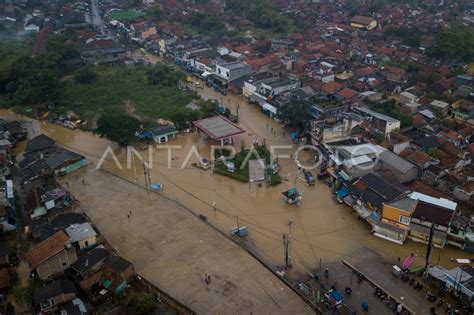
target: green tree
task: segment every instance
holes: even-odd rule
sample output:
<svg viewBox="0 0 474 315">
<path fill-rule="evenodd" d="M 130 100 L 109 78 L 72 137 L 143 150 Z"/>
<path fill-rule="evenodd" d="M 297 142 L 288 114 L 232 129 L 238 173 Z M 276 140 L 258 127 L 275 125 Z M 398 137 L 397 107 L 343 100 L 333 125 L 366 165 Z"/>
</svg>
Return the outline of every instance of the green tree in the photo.
<svg viewBox="0 0 474 315">
<path fill-rule="evenodd" d="M 153 293 L 141 293 L 132 292 L 127 298 L 127 305 L 133 307 L 138 314 L 147 314 L 151 312 L 156 308 L 157 298 L 155 294 Z"/>
<path fill-rule="evenodd" d="M 104 114 L 100 116 L 97 122 L 97 127 L 95 131 L 98 134 L 102 137 L 105 137 L 122 145 L 127 145 L 132 144 L 136 137 L 135 134 L 139 130 L 140 126 L 140 121 L 137 119 L 127 114 L 121 113 L 115 113 L 111 114 Z"/>
<path fill-rule="evenodd" d="M 415 47 L 420 45 L 421 38 L 418 31 L 415 29 L 402 26 L 397 28 L 393 27 L 388 28 L 385 32 L 386 37 L 387 36 L 396 36 L 401 38 L 404 44 Z"/>
<path fill-rule="evenodd" d="M 91 84 L 96 82 L 98 78 L 98 76 L 94 69 L 87 67 L 88 68 L 83 68 L 79 70 L 75 73 L 74 78 L 75 82 L 79 83 L 80 84 Z"/>
<path fill-rule="evenodd" d="M 470 27 L 459 24 L 450 29 L 440 29 L 436 34 L 432 54 L 437 57 L 445 59 L 459 59 L 470 63 L 474 58 L 474 32 Z"/>
<path fill-rule="evenodd" d="M 16 302 L 17 303 L 24 306 L 29 307 L 31 307 L 33 303 L 33 299 L 34 293 L 40 286 L 41 288 L 41 281 L 32 279 L 29 279 L 27 285 L 28 286 L 22 287 L 18 285 L 13 288 L 12 293 L 13 296 Z"/>
<path fill-rule="evenodd" d="M 137 299 L 136 304 L 136 309 L 139 314 L 146 314 L 152 311 L 156 308 L 156 298 L 155 294 L 151 293 L 147 293 L 147 294 L 140 295 Z"/>
<path fill-rule="evenodd" d="M 285 125 L 297 128 L 301 131 L 307 128 L 312 118 L 310 110 L 310 106 L 307 102 L 295 101 L 293 102 L 289 102 L 284 104 L 278 108 L 277 117 L 280 121 L 282 121 Z"/>
<path fill-rule="evenodd" d="M 63 34 L 55 34 L 50 37 L 48 44 L 48 52 L 53 53 L 60 56 L 60 60 L 67 60 L 80 57 L 80 54 L 76 48 L 67 42 L 69 38 Z"/>
<path fill-rule="evenodd" d="M 399 128 L 403 128 L 410 127 L 412 125 L 413 121 L 413 117 L 411 115 L 407 114 L 402 114 L 400 115 L 401 127 Z"/>
<path fill-rule="evenodd" d="M 443 152 L 441 150 L 434 148 L 435 149 L 430 149 L 427 153 L 432 157 L 439 160 L 443 157 Z"/>
<path fill-rule="evenodd" d="M 384 140 L 385 139 L 384 134 L 377 132 L 375 135 L 375 141 L 377 144 L 381 144 Z"/>
<path fill-rule="evenodd" d="M 180 78 L 181 80 L 182 75 L 169 66 L 161 63 L 149 68 L 146 72 L 146 76 L 148 84 L 157 85 L 162 87 L 166 87 L 175 86 L 178 82 Z"/>
<path fill-rule="evenodd" d="M 29 57 L 19 57 L 11 66 L 8 75 L 8 82 L 6 86 L 6 91 L 15 102 L 21 104 L 27 103 L 32 104 L 38 104 L 53 103 L 59 94 L 61 84 L 58 79 L 58 55 L 47 53 L 39 56 L 33 59 Z"/>
<path fill-rule="evenodd" d="M 274 32 L 281 33 L 289 32 L 291 24 L 291 20 L 280 14 L 280 11 L 273 5 L 271 1 L 267 0 L 253 1 L 255 0 L 230 0 L 226 3 L 228 9 L 244 16 L 253 22 L 256 27 L 270 30 Z"/>
<path fill-rule="evenodd" d="M 188 18 L 185 22 L 199 33 L 204 34 L 224 34 L 226 31 L 224 23 L 222 17 L 215 14 L 207 13 L 196 12 L 192 12 Z"/>
<path fill-rule="evenodd" d="M 161 6 L 157 4 L 157 5 L 150 6 L 146 12 L 146 17 L 149 19 L 153 19 L 157 20 L 163 18 L 163 17 L 165 13 Z"/>
</svg>

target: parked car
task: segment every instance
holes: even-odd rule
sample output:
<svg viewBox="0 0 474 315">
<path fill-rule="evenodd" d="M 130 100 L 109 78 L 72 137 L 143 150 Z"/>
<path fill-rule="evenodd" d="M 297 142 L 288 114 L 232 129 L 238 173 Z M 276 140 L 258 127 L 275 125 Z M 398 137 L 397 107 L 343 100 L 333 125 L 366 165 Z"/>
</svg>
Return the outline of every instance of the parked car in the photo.
<svg viewBox="0 0 474 315">
<path fill-rule="evenodd" d="M 330 175 L 327 171 L 323 170 L 325 171 L 321 171 L 318 175 L 317 178 L 318 176 L 318 180 L 323 180 L 329 177 Z"/>
<path fill-rule="evenodd" d="M 315 179 L 311 172 L 307 170 L 303 170 L 303 172 L 307 185 L 312 186 L 316 185 L 315 184 Z"/>
</svg>

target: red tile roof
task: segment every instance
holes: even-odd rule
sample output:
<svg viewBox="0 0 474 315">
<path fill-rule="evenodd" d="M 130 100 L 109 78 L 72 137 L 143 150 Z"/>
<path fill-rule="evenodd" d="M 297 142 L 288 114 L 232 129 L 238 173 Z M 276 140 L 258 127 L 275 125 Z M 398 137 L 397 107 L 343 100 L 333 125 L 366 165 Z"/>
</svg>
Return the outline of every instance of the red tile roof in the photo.
<svg viewBox="0 0 474 315">
<path fill-rule="evenodd" d="M 359 93 L 356 91 L 349 88 L 344 88 L 337 93 L 337 94 L 343 97 L 348 100 L 349 100 L 358 95 Z"/>
<path fill-rule="evenodd" d="M 357 68 L 355 71 L 357 75 L 362 76 L 368 76 L 374 73 L 374 69 L 372 67 L 368 66 L 366 67 Z"/>
<path fill-rule="evenodd" d="M 421 151 L 414 151 L 407 159 L 419 165 L 424 165 L 428 162 L 430 161 L 431 157 L 427 154 Z"/>
<path fill-rule="evenodd" d="M 322 85 L 321 90 L 326 93 L 331 94 L 340 90 L 344 87 L 344 84 L 335 82 L 336 81 L 332 81 Z"/>
<path fill-rule="evenodd" d="M 408 186 L 408 187 L 414 191 L 418 192 L 437 198 L 447 198 L 448 196 L 428 185 L 427 185 L 422 182 L 418 180 L 417 180 Z"/>
<path fill-rule="evenodd" d="M 49 237 L 49 238 L 30 249 L 26 254 L 26 258 L 33 268 L 36 268 L 40 264 L 51 257 L 55 255 L 64 249 L 65 245 L 70 241 L 69 237 L 62 231 L 60 231 L 55 234 Z"/>
<path fill-rule="evenodd" d="M 404 69 L 392 66 L 386 66 L 385 69 L 386 71 L 394 74 L 403 75 L 405 74 L 405 70 Z"/>
</svg>

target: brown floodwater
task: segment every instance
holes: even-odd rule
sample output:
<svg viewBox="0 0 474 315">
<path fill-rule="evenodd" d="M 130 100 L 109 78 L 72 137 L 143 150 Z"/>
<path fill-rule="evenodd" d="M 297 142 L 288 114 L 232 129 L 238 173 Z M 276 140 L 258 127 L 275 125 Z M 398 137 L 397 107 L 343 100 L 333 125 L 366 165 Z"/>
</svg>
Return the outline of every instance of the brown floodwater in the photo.
<svg viewBox="0 0 474 315">
<path fill-rule="evenodd" d="M 193 156 L 183 168 L 183 164 L 193 145 L 203 156 L 210 157 L 210 145 L 218 145 L 205 138 L 202 133 L 181 134 L 167 144 L 182 147 L 171 151 L 171 168 L 168 167 L 168 151 L 154 147 L 151 151 L 152 157 L 150 176 L 151 182 L 158 182 L 164 184 L 163 194 L 173 197 L 186 206 L 206 216 L 208 220 L 223 230 L 229 231 L 238 224 L 247 226 L 249 233 L 248 237 L 263 254 L 275 264 L 284 264 L 283 234 L 288 233 L 288 224 L 292 222 L 291 234 L 292 238 L 291 254 L 294 266 L 300 271 L 310 271 L 319 265 L 320 259 L 324 263 L 345 259 L 361 263 L 374 261 L 379 262 L 396 263 L 398 256 L 403 259 L 412 252 L 419 256 L 415 264 L 423 264 L 427 245 L 408 241 L 402 246 L 372 236 L 368 225 L 354 216 L 346 205 L 337 204 L 329 187 L 318 181 L 313 187 L 309 187 L 298 173 L 296 164 L 291 159 L 280 159 L 281 169 L 280 175 L 285 179 L 281 185 L 274 187 L 268 187 L 254 183 L 243 183 L 218 175 L 213 176 L 211 170 L 202 170 L 190 165 L 197 161 Z M 106 169 L 115 171 L 140 183 L 144 183 L 143 167 L 139 159 L 134 157 L 131 169 L 126 168 L 127 153 L 107 140 L 79 130 L 70 130 L 57 125 L 30 120 L 28 126 L 30 133 L 37 134 L 43 132 L 52 138 L 60 145 L 83 154 L 96 163 L 100 160 L 106 148 L 110 145 L 124 168 L 119 170 L 109 155 L 103 164 Z M 235 146 L 238 150 L 242 145 L 249 146 L 255 138 L 261 143 L 265 140 L 268 145 L 287 145 L 294 146 L 289 136 L 289 131 L 283 129 L 281 125 L 264 115 L 255 105 L 247 104 L 242 98 L 235 96 L 221 96 L 208 89 L 197 91 L 204 96 L 217 99 L 230 108 L 234 114 L 239 103 L 240 126 L 247 132 L 235 138 Z M 450 257 L 471 257 L 473 255 L 450 246 L 442 250 L 434 249 L 431 261 L 451 267 Z M 303 192 L 303 200 L 299 206 L 289 205 L 282 199 L 282 191 L 294 186 Z M 12 119 L 26 119 L 6 110 L 0 110 L 0 116 Z M 302 162 L 311 159 L 310 153 L 306 152 L 301 157 Z M 140 152 L 145 156 L 145 162 L 150 162 L 149 150 Z M 146 194 L 137 190 L 137 194 L 142 194 L 142 203 L 148 202 Z M 279 152 L 290 154 L 292 150 L 282 150 Z"/>
</svg>

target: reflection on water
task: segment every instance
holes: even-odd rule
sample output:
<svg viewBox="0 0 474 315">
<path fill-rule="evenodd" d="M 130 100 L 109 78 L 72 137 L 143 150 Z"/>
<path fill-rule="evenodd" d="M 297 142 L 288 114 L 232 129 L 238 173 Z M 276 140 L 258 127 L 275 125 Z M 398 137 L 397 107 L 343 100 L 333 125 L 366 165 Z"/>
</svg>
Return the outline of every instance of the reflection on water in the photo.
<svg viewBox="0 0 474 315">
<path fill-rule="evenodd" d="M 394 264 L 399 256 L 403 259 L 411 253 L 419 255 L 416 264 L 423 264 L 426 249 L 426 245 L 408 241 L 402 246 L 371 236 L 369 227 L 351 213 L 348 207 L 336 203 L 330 189 L 318 181 L 314 187 L 308 187 L 301 178 L 294 163 L 289 160 L 280 160 L 282 167 L 281 174 L 285 181 L 276 187 L 238 182 L 218 175 L 212 176 L 210 170 L 201 170 L 190 165 L 197 161 L 193 157 L 184 169 L 180 168 L 190 148 L 195 145 L 202 155 L 209 157 L 211 143 L 202 134 L 193 133 L 180 135 L 168 144 L 184 146 L 182 150 L 172 150 L 171 168 L 167 168 L 167 150 L 153 149 L 153 167 L 150 172 L 151 182 L 159 182 L 165 185 L 164 194 L 178 198 L 180 202 L 206 216 L 209 221 L 227 230 L 237 225 L 237 215 L 241 225 L 246 225 L 249 230 L 249 237 L 267 257 L 277 264 L 284 264 L 282 235 L 288 232 L 288 222 L 293 221 L 292 236 L 292 255 L 294 267 L 304 270 L 311 270 L 319 264 L 320 259 L 324 262 L 339 260 L 345 258 L 359 262 L 381 261 Z M 30 120 L 28 127 L 30 133 L 37 134 L 43 132 L 65 147 L 78 152 L 97 162 L 110 142 L 92 134 L 78 130 L 71 130 L 55 125 Z M 224 97 L 234 110 L 236 102 L 240 104 L 239 114 L 245 123 L 240 124 L 249 132 L 235 138 L 236 147 L 242 143 L 249 145 L 257 134 L 262 136 L 257 139 L 263 142 L 263 136 L 268 144 L 292 144 L 285 132 L 279 125 L 264 116 L 253 106 L 243 103 L 241 99 L 231 96 Z M 134 168 L 117 170 L 113 161 L 109 157 L 104 164 L 107 169 L 113 168 L 124 175 L 144 184 L 144 176 L 142 164 L 138 159 L 134 159 Z M 432 257 L 432 263 L 439 261 L 448 267 L 453 265 L 448 260 L 452 257 L 468 257 L 468 253 L 447 246 L 443 251 L 435 250 Z M 302 204 L 298 207 L 286 204 L 281 197 L 281 192 L 293 186 L 304 192 Z M 113 145 L 115 152 L 121 162 L 126 165 L 126 151 Z M 12 119 L 25 119 L 5 110 L 0 110 L 0 115 Z M 311 153 L 304 152 L 301 159 L 311 160 Z M 142 151 L 146 161 L 148 161 L 148 152 Z M 25 141 L 17 149 L 24 149 Z M 215 201 L 216 211 L 212 206 Z"/>
</svg>

